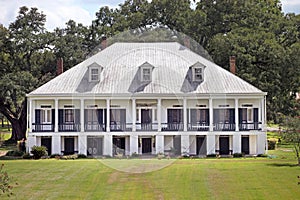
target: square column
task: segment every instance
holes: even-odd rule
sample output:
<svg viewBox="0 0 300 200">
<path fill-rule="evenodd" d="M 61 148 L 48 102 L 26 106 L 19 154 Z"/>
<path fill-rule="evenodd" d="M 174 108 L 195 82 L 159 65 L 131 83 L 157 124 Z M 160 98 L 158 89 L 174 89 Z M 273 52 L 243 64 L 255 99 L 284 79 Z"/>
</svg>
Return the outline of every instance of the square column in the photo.
<svg viewBox="0 0 300 200">
<path fill-rule="evenodd" d="M 58 132 L 58 123 L 59 119 L 58 112 L 58 99 L 55 99 L 55 120 L 54 131 L 57 132 Z"/>
<path fill-rule="evenodd" d="M 84 134 L 80 134 L 78 137 L 78 150 L 79 154 L 82 154 L 87 155 L 87 136 Z"/>
<path fill-rule="evenodd" d="M 184 154 L 189 154 L 190 150 L 189 135 L 181 135 L 181 152 L 184 156 Z"/>
<path fill-rule="evenodd" d="M 80 124 L 81 128 L 81 132 L 84 132 L 85 130 L 85 128 L 84 119 L 85 121 L 84 116 L 84 99 L 80 99 L 80 120 L 81 126 Z"/>
<path fill-rule="evenodd" d="M 241 141 L 242 137 L 241 139 L 241 134 L 239 133 L 234 133 L 233 136 L 233 153 L 241 153 Z"/>
<path fill-rule="evenodd" d="M 235 131 L 238 132 L 239 130 L 239 101 L 236 97 L 235 102 Z"/>
<path fill-rule="evenodd" d="M 103 151 L 103 155 L 113 156 L 112 155 L 112 148 L 113 144 L 112 135 L 110 134 L 106 134 L 105 136 L 104 134 L 104 138 L 103 147 L 104 145 Z"/>
<path fill-rule="evenodd" d="M 32 132 L 32 99 L 29 99 L 29 103 L 28 114 L 27 118 L 29 127 L 27 128 L 29 128 L 29 132 Z"/>
<path fill-rule="evenodd" d="M 212 98 L 209 98 L 209 131 L 212 132 L 213 130 L 213 102 Z"/>
<path fill-rule="evenodd" d="M 184 128 L 184 132 L 188 131 L 187 130 L 187 101 L 185 97 L 183 100 L 183 118 Z"/>
<path fill-rule="evenodd" d="M 134 153 L 138 154 L 138 136 L 134 134 L 130 135 L 130 155 L 132 155 Z"/>
<path fill-rule="evenodd" d="M 133 97 L 132 102 L 132 131 L 135 132 L 136 130 L 136 101 Z"/>
<path fill-rule="evenodd" d="M 259 132 L 256 138 L 257 138 L 256 147 L 257 145 L 257 152 L 255 153 L 260 154 L 264 154 L 265 152 L 266 142 L 267 144 L 266 134 L 263 132 L 260 133 Z"/>
<path fill-rule="evenodd" d="M 207 140 L 207 155 L 213 154 L 217 153 L 215 151 L 215 147 L 216 143 L 215 138 L 216 136 L 213 134 L 209 134 L 206 136 Z"/>
<path fill-rule="evenodd" d="M 61 136 L 57 134 L 53 134 L 52 137 L 52 153 L 55 154 L 59 154 L 63 153 L 61 151 Z"/>
<path fill-rule="evenodd" d="M 156 149 L 156 154 L 160 153 L 164 153 L 164 136 L 162 135 L 156 135 L 156 140 L 155 138 L 156 145 L 155 143 Z"/>
<path fill-rule="evenodd" d="M 110 99 L 107 99 L 106 102 L 106 110 L 107 108 L 106 117 L 106 132 L 110 132 Z"/>
<path fill-rule="evenodd" d="M 158 99 L 157 102 L 157 116 L 158 128 L 158 132 L 161 132 L 161 99 Z"/>
</svg>

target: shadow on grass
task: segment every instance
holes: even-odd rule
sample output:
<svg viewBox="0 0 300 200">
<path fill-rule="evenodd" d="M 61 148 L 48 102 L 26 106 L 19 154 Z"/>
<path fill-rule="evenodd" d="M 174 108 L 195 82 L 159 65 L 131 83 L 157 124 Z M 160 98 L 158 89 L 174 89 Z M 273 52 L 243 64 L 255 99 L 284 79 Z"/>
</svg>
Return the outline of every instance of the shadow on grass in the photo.
<svg viewBox="0 0 300 200">
<path fill-rule="evenodd" d="M 266 165 L 269 165 L 267 166 L 281 167 L 300 167 L 298 164 L 286 163 L 271 163 Z"/>
</svg>

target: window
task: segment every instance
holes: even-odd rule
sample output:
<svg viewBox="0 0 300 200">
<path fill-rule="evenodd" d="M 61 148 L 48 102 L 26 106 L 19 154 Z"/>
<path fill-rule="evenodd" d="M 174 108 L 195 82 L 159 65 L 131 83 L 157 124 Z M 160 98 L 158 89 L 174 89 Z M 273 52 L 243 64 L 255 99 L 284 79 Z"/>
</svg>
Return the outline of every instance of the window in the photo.
<svg viewBox="0 0 300 200">
<path fill-rule="evenodd" d="M 98 81 L 99 79 L 99 69 L 95 68 L 92 68 L 91 71 L 91 81 Z"/>
<path fill-rule="evenodd" d="M 142 68 L 142 81 L 151 81 L 151 68 Z"/>
<path fill-rule="evenodd" d="M 74 110 L 72 109 L 65 109 L 65 118 L 64 118 L 66 123 L 74 123 Z"/>
<path fill-rule="evenodd" d="M 203 79 L 202 68 L 194 68 L 194 81 L 202 81 Z"/>
<path fill-rule="evenodd" d="M 92 63 L 94 64 L 89 65 L 89 82 L 96 82 L 100 81 L 100 74 L 102 70 L 102 67 L 96 63 Z"/>
<path fill-rule="evenodd" d="M 195 82 L 202 82 L 204 79 L 204 72 L 205 66 L 198 62 L 196 63 L 192 66 L 191 65 L 192 73 L 192 80 Z"/>
<path fill-rule="evenodd" d="M 51 123 L 52 115 L 51 117 L 52 111 L 49 109 L 44 109 L 42 110 L 41 111 L 41 122 L 44 123 Z"/>
</svg>

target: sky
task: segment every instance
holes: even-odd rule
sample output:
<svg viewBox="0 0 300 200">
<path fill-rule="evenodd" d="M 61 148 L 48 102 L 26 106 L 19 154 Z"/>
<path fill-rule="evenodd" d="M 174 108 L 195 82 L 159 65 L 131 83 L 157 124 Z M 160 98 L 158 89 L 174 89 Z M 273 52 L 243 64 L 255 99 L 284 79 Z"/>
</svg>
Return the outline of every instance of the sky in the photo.
<svg viewBox="0 0 300 200">
<path fill-rule="evenodd" d="M 124 2 L 126 0 L 0 0 L 0 24 L 2 24 L 7 28 L 11 22 L 15 21 L 17 14 L 18 16 L 19 7 L 23 6 L 32 7 L 37 7 L 40 12 L 42 11 L 46 16 L 46 29 L 50 31 L 57 27 L 63 28 L 65 25 L 65 23 L 71 19 L 78 23 L 81 23 L 85 25 L 90 25 L 93 19 L 95 19 L 95 14 L 99 9 L 100 7 L 107 6 L 114 8 L 118 7 L 119 4 Z M 293 13 L 300 14 L 300 0 L 281 0 L 282 5 L 284 13 Z"/>
</svg>

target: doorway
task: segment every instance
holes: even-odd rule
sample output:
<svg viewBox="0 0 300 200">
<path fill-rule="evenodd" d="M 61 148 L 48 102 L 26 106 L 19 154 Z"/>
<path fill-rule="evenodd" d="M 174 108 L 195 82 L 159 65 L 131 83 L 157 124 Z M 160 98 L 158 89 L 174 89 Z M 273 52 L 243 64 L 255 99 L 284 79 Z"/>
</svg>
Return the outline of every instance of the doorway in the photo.
<svg viewBox="0 0 300 200">
<path fill-rule="evenodd" d="M 150 130 L 152 129 L 151 125 L 152 121 L 152 110 L 150 109 L 141 109 L 141 129 L 144 130 Z"/>
<path fill-rule="evenodd" d="M 242 153 L 247 154 L 251 153 L 250 152 L 249 137 L 250 136 L 242 136 Z"/>
<path fill-rule="evenodd" d="M 206 155 L 206 143 L 205 136 L 197 136 L 196 149 L 196 154 L 199 155 Z"/>
<path fill-rule="evenodd" d="M 96 156 L 103 155 L 103 139 L 100 137 L 88 137 L 87 140 L 87 155 Z"/>
<path fill-rule="evenodd" d="M 229 136 L 225 136 L 225 137 L 220 136 L 219 139 L 220 155 L 229 155 Z"/>
<path fill-rule="evenodd" d="M 74 138 L 72 137 L 67 137 L 65 138 L 64 139 L 64 155 L 69 155 L 74 154 Z"/>
<path fill-rule="evenodd" d="M 125 137 L 121 137 L 115 136 L 113 138 L 113 155 L 121 154 L 125 155 Z"/>
<path fill-rule="evenodd" d="M 48 155 L 51 155 L 52 154 L 52 150 L 51 145 L 52 147 L 52 141 L 51 137 L 42 137 L 41 140 L 41 146 L 45 146 L 47 149 Z"/>
<path fill-rule="evenodd" d="M 152 138 L 142 138 L 142 152 L 143 154 L 152 153 Z"/>
</svg>

